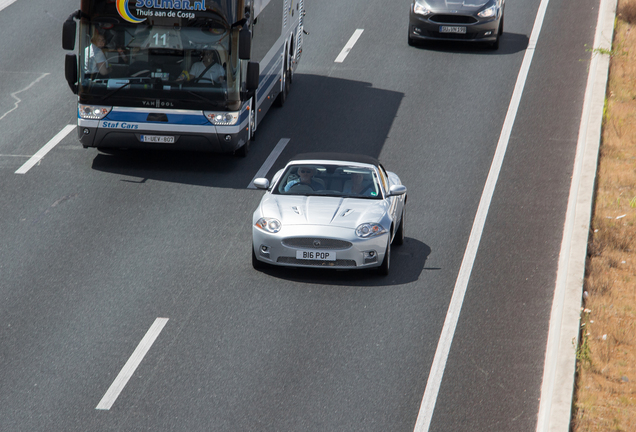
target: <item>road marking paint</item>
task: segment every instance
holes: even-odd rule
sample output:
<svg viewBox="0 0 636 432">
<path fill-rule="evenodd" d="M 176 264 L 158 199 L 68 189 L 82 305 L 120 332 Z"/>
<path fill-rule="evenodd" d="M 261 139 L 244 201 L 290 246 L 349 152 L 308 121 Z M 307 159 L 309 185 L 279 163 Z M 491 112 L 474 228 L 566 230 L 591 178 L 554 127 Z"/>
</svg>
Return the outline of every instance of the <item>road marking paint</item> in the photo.
<svg viewBox="0 0 636 432">
<path fill-rule="evenodd" d="M 112 406 L 127 383 L 159 335 L 169 318 L 157 318 L 137 347 L 112 384 L 95 409 L 102 410 L 109 410 Z"/>
<path fill-rule="evenodd" d="M 357 29 L 353 34 L 343 49 L 335 60 L 336 63 L 342 63 L 345 59 L 361 35 L 364 30 L 362 29 Z"/>
<path fill-rule="evenodd" d="M 16 100 L 13 108 L 6 112 L 1 116 L 0 115 L 0 120 L 4 119 L 7 115 L 16 110 L 22 100 L 16 95 L 27 90 L 32 87 L 45 77 L 49 75 L 49 73 L 43 73 L 36 79 L 29 84 L 29 85 L 22 89 L 15 92 L 11 93 L 11 97 Z M 0 10 L 2 10 L 2 5 L 0 2 Z"/>
<path fill-rule="evenodd" d="M 254 180 L 257 178 L 265 177 L 269 171 L 288 143 L 289 143 L 290 139 L 286 138 L 282 138 L 265 161 L 250 183 L 246 188 L 255 189 L 257 188 L 253 185 Z"/>
<path fill-rule="evenodd" d="M 549 0 L 542 0 L 538 10 L 534 25 L 518 76 L 488 176 L 480 201 L 448 310 L 433 361 L 415 427 L 414 432 L 429 432 L 430 425 L 444 372 L 463 302 L 478 249 L 487 216 L 510 137 L 533 57 L 544 19 Z"/>
<path fill-rule="evenodd" d="M 76 128 L 76 125 L 67 125 L 57 134 L 43 147 L 24 164 L 14 173 L 17 174 L 24 174 L 27 172 L 35 165 L 52 149 L 60 142 L 72 131 Z"/>
<path fill-rule="evenodd" d="M 14 3 L 17 0 L 0 0 L 0 11 L 4 9 Z"/>
</svg>

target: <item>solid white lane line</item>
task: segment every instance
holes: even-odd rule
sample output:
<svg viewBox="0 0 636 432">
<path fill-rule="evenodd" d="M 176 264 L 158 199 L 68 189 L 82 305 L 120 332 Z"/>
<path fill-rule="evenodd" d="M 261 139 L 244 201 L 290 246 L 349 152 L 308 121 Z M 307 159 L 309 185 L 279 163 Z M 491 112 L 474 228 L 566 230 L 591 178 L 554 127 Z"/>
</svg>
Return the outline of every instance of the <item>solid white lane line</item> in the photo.
<svg viewBox="0 0 636 432">
<path fill-rule="evenodd" d="M 506 117 L 501 132 L 497 147 L 476 215 L 443 327 L 431 368 L 415 427 L 413 432 L 427 432 L 429 429 L 449 353 L 465 295 L 483 231 L 489 208 L 507 148 L 514 123 L 545 15 L 549 0 L 542 0 L 536 18 L 534 25 L 518 76 Z"/>
<path fill-rule="evenodd" d="M 364 30 L 362 29 L 357 29 L 353 34 L 343 49 L 335 60 L 336 63 L 342 63 L 349 53 L 361 35 Z"/>
<path fill-rule="evenodd" d="M 35 165 L 52 149 L 60 142 L 72 131 L 76 128 L 76 125 L 66 125 L 64 129 L 57 134 L 43 147 L 33 156 L 14 173 L 17 174 L 24 174 L 27 172 Z"/>
<path fill-rule="evenodd" d="M 0 11 L 12 4 L 17 0 L 0 0 Z"/>
<path fill-rule="evenodd" d="M 112 384 L 95 409 L 102 410 L 109 410 L 112 406 L 127 383 L 159 335 L 169 318 L 157 318 L 137 347 Z"/>
<path fill-rule="evenodd" d="M 290 139 L 286 138 L 282 138 L 265 161 L 250 183 L 247 187 L 253 189 L 257 188 L 253 185 L 253 181 L 257 178 L 265 177 L 265 176 L 269 171 L 288 143 L 289 143 Z"/>
<path fill-rule="evenodd" d="M 537 425 L 537 432 L 569 431 L 576 366 L 576 354 L 579 338 L 583 278 L 584 280 L 588 236 L 590 224 L 601 135 L 604 106 L 608 77 L 610 57 L 607 53 L 611 51 L 617 0 L 601 0 L 583 107 L 571 186 L 569 196 L 549 327 Z"/>
</svg>

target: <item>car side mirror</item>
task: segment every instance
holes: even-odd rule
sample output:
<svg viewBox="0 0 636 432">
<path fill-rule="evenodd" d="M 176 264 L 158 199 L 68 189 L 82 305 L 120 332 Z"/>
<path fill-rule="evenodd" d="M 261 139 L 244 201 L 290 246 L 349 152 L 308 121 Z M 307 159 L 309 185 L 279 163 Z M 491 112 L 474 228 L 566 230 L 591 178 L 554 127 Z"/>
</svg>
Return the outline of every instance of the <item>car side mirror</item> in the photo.
<svg viewBox="0 0 636 432">
<path fill-rule="evenodd" d="M 407 188 L 403 185 L 394 185 L 390 187 L 389 192 L 389 196 L 400 196 L 406 194 L 407 190 Z"/>
<path fill-rule="evenodd" d="M 270 184 L 267 178 L 256 178 L 253 182 L 254 186 L 259 189 L 263 189 L 266 190 L 268 189 Z"/>
<path fill-rule="evenodd" d="M 62 43 L 63 49 L 68 50 L 74 50 L 75 46 L 76 32 L 77 24 L 73 19 L 69 19 L 64 22 L 63 26 Z"/>
<path fill-rule="evenodd" d="M 249 60 L 251 57 L 251 49 L 252 37 L 251 32 L 247 26 L 243 26 L 243 27 L 239 32 L 239 59 L 244 60 Z"/>
<path fill-rule="evenodd" d="M 77 59 L 77 55 L 73 54 L 67 54 L 65 58 L 65 74 L 66 80 L 73 93 L 77 94 L 78 90 L 77 85 L 78 80 Z"/>
</svg>

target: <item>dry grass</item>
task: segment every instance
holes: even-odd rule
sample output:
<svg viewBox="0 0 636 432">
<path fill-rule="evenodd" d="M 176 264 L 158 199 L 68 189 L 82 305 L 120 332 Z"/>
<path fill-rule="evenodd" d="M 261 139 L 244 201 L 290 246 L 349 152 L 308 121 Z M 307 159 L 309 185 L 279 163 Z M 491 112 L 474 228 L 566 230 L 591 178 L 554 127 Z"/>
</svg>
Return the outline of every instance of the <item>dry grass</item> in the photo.
<svg viewBox="0 0 636 432">
<path fill-rule="evenodd" d="M 581 339 L 578 351 L 577 378 L 572 427 L 572 432 L 636 431 L 636 0 L 619 0 L 602 140 L 597 182 L 596 200 L 588 251 L 585 282 L 585 306 L 581 319 Z"/>
</svg>

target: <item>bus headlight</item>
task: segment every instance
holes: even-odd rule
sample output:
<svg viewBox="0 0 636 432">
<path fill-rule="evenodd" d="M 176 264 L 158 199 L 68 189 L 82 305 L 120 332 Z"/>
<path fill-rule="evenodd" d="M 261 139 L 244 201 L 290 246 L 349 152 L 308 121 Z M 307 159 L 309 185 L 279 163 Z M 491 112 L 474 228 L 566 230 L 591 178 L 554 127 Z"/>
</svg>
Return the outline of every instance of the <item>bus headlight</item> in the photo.
<svg viewBox="0 0 636 432">
<path fill-rule="evenodd" d="M 239 116 L 239 112 L 213 112 L 205 111 L 204 114 L 210 123 L 216 126 L 230 126 L 234 125 L 238 122 Z"/>
<path fill-rule="evenodd" d="M 103 119 L 112 109 L 112 107 L 99 106 L 91 105 L 86 105 L 80 104 L 78 107 L 78 114 L 82 119 L 99 120 Z"/>
</svg>

